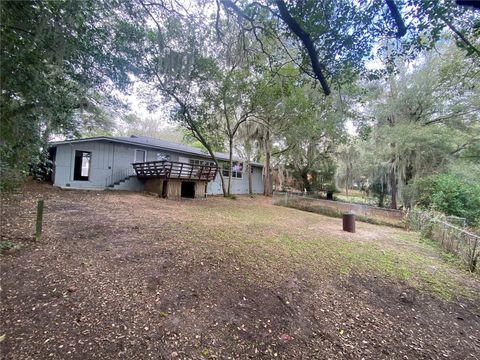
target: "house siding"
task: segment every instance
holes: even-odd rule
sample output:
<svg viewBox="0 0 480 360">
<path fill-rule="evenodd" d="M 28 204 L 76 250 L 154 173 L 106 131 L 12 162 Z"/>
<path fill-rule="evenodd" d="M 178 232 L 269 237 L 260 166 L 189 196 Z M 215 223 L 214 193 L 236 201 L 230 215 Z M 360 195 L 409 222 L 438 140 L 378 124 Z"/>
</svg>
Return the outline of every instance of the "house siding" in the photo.
<svg viewBox="0 0 480 360">
<path fill-rule="evenodd" d="M 242 178 L 232 178 L 232 194 L 249 194 L 248 183 L 248 173 L 244 172 Z M 263 182 L 262 169 L 258 167 L 254 167 L 252 175 L 252 191 L 257 194 L 263 192 Z M 210 182 L 207 187 L 207 194 L 216 195 L 223 194 L 220 176 L 222 176 L 220 171 L 218 172 L 214 180 Z M 225 186 L 228 186 L 228 177 L 224 177 Z"/>
<path fill-rule="evenodd" d="M 105 187 L 105 179 L 112 174 L 114 159 L 114 149 L 112 143 L 102 142 L 89 142 L 66 144 L 58 145 L 55 160 L 55 174 L 54 185 L 62 187 L 82 188 L 91 189 L 100 189 Z M 79 150 L 91 152 L 91 165 L 88 181 L 77 181 L 73 180 L 74 164 L 75 151 Z"/>
<path fill-rule="evenodd" d="M 104 140 L 98 140 L 74 143 L 58 144 L 54 164 L 54 185 L 63 188 L 94 189 L 106 189 L 106 179 L 116 173 L 123 172 L 127 169 L 132 169 L 136 149 L 145 150 L 147 161 L 156 161 L 158 155 L 168 155 L 170 161 L 185 161 L 193 159 L 202 160 L 207 159 L 197 156 L 190 156 L 166 150 L 159 150 L 132 144 L 125 144 Z M 78 150 L 91 152 L 91 167 L 88 181 L 73 181 L 75 151 Z M 248 194 L 248 174 L 244 173 L 242 179 L 232 178 L 232 194 Z M 262 169 L 254 166 L 252 177 L 253 193 L 259 193 L 263 192 Z M 137 179 L 130 179 L 116 188 L 123 190 L 143 191 L 143 182 Z M 209 182 L 207 189 L 207 194 L 212 195 L 222 194 L 220 171 L 213 181 Z M 227 184 L 229 178 L 224 178 Z"/>
</svg>

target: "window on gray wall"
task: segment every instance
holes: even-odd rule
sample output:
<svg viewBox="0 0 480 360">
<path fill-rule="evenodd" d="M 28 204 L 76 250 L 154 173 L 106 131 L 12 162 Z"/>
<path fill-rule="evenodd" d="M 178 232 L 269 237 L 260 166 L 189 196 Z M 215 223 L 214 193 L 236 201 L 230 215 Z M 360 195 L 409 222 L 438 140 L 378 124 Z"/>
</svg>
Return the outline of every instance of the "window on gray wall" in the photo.
<svg viewBox="0 0 480 360">
<path fill-rule="evenodd" d="M 232 173 L 232 178 L 242 178 L 243 176 L 243 162 L 239 162 L 235 161 L 233 162 Z M 222 173 L 224 177 L 228 177 L 229 175 L 229 163 L 223 163 L 222 166 Z"/>
<path fill-rule="evenodd" d="M 77 150 L 75 151 L 74 170 L 74 181 L 88 181 L 90 172 L 91 162 L 91 152 Z"/>
<path fill-rule="evenodd" d="M 146 162 L 146 151 L 144 150 L 136 149 L 135 152 L 134 161 L 135 163 Z"/>
</svg>

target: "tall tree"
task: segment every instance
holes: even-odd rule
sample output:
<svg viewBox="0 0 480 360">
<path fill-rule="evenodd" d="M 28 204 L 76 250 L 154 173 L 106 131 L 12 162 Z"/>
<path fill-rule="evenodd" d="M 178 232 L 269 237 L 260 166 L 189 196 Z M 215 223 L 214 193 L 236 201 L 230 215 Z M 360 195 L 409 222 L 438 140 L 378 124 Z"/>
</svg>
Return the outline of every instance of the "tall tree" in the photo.
<svg viewBox="0 0 480 360">
<path fill-rule="evenodd" d="M 452 161 L 456 161 L 469 151 L 474 151 L 480 142 L 479 125 L 480 119 L 478 115 L 480 110 L 478 102 L 479 93 L 476 85 L 479 72 L 477 59 L 466 58 L 460 49 L 453 44 L 448 44 L 426 54 L 418 60 L 415 67 L 397 66 L 400 70 L 398 74 L 376 84 L 377 87 L 366 107 L 367 111 L 374 114 L 373 131 L 370 137 L 368 151 L 377 156 L 369 158 L 372 165 L 371 174 L 375 173 L 382 180 L 386 171 L 389 175 L 388 187 L 391 197 L 390 205 L 394 207 L 398 195 L 400 202 L 408 203 L 406 188 L 415 179 L 435 172 L 444 171 Z M 384 89 L 389 85 L 393 90 L 386 96 Z"/>
<path fill-rule="evenodd" d="M 261 149 L 259 147 L 259 123 L 251 120 L 246 122 L 239 128 L 238 133 L 237 140 L 235 148 L 237 153 L 246 162 L 245 170 L 248 174 L 248 187 L 249 195 L 253 195 L 253 184 L 252 171 L 253 173 L 252 163 L 260 158 Z"/>
<path fill-rule="evenodd" d="M 262 150 L 262 157 L 264 165 L 264 174 L 263 179 L 264 195 L 269 196 L 271 192 L 270 186 L 271 178 L 271 168 L 272 155 L 274 151 L 274 143 L 284 143 L 284 135 L 289 125 L 289 121 L 295 117 L 297 112 L 294 97 L 294 93 L 296 89 L 296 83 L 299 74 L 297 69 L 289 62 L 285 66 L 271 68 L 263 67 L 255 83 L 255 90 L 251 94 L 255 103 L 255 113 L 251 120 L 255 124 L 254 131 L 257 141 L 261 144 Z M 283 151 L 286 149 L 277 149 Z"/>
<path fill-rule="evenodd" d="M 347 197 L 349 196 L 349 188 L 351 187 L 356 174 L 358 173 L 356 170 L 357 164 L 360 154 L 356 144 L 355 139 L 351 139 L 348 142 L 339 146 L 336 152 L 336 157 L 339 161 L 339 167 L 342 168 L 340 171 Z"/>
<path fill-rule="evenodd" d="M 117 37 L 121 23 L 115 13 L 111 13 L 110 2 L 80 1 L 11 1 L 2 3 L 0 7 L 1 69 L 0 76 L 1 90 L 1 140 L 0 149 L 2 183 L 26 172 L 29 162 L 34 161 L 52 134 L 75 136 L 83 131 L 101 127 L 108 129 L 112 127 L 111 117 L 105 109 L 118 108 L 119 101 L 110 94 L 114 88 L 125 89 L 129 82 L 128 73 L 129 63 L 126 59 L 126 53 L 117 50 L 119 44 L 126 45 L 131 39 L 126 35 Z"/>
<path fill-rule="evenodd" d="M 346 118 L 340 102 L 338 92 L 332 97 L 326 99 L 319 95 L 317 91 L 307 86 L 297 90 L 292 102 L 295 106 L 295 112 L 290 115 L 295 117 L 289 123 L 288 129 L 285 133 L 285 144 L 290 150 L 286 155 L 288 165 L 293 171 L 293 175 L 302 181 L 304 190 L 312 191 L 316 185 L 329 183 L 333 187 L 333 156 L 336 146 L 340 142 L 344 132 L 343 124 Z"/>
<path fill-rule="evenodd" d="M 200 4 L 191 4 L 198 10 L 191 13 L 181 7 L 172 7 L 159 3 L 151 3 L 140 0 L 138 4 L 124 4 L 123 11 L 129 15 L 129 26 L 141 34 L 135 45 L 141 55 L 135 58 L 138 79 L 144 83 L 151 91 L 150 105 L 154 105 L 158 101 L 165 101 L 173 105 L 172 119 L 180 124 L 190 132 L 194 138 L 200 142 L 217 165 L 221 166 L 214 151 L 222 146 L 222 137 L 215 125 L 216 113 L 217 91 L 222 79 L 221 70 L 211 50 L 212 35 L 204 25 L 204 12 Z M 228 195 L 223 176 L 220 177 L 224 194 Z"/>
<path fill-rule="evenodd" d="M 249 72 L 247 68 L 236 70 L 234 65 L 227 73 L 219 90 L 219 97 L 220 107 L 217 111 L 221 119 L 220 123 L 225 133 L 228 144 L 229 157 L 228 172 L 228 181 L 227 194 L 231 196 L 232 184 L 233 160 L 234 142 L 240 128 L 253 115 L 253 104 L 249 96 L 252 92 L 251 88 L 252 82 L 248 77 Z"/>
</svg>

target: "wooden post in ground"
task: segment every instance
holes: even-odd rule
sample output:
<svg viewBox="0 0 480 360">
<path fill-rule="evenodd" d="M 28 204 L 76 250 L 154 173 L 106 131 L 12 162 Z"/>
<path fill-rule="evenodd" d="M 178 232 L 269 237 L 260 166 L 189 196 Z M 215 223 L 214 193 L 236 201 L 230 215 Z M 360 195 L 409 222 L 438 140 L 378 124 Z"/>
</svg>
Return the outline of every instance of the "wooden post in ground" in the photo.
<svg viewBox="0 0 480 360">
<path fill-rule="evenodd" d="M 36 228 L 35 241 L 39 241 L 41 238 L 42 229 L 43 221 L 43 215 L 44 201 L 43 199 L 39 199 L 37 203 L 37 211 L 36 224 Z"/>
</svg>

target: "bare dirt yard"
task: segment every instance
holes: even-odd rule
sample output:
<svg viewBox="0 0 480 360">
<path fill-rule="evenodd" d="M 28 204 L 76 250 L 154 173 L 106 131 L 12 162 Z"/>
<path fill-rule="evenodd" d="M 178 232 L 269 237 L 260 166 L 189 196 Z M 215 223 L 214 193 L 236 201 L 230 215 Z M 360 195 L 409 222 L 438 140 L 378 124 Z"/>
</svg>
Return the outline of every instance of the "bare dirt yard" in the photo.
<svg viewBox="0 0 480 360">
<path fill-rule="evenodd" d="M 22 193 L 2 196 L 1 240 L 14 243 L 19 249 L 0 255 L 1 269 L 0 346 L 3 359 L 417 359 L 480 359 L 480 279 L 462 269 L 460 265 L 433 245 L 422 241 L 416 233 L 357 222 L 357 234 L 341 232 L 341 220 L 272 205 L 270 199 L 241 197 L 236 200 L 217 198 L 177 201 L 165 200 L 139 193 L 62 191 L 47 185 L 30 184 Z M 40 243 L 33 243 L 35 206 L 38 197 L 45 198 L 44 236 Z"/>
</svg>

